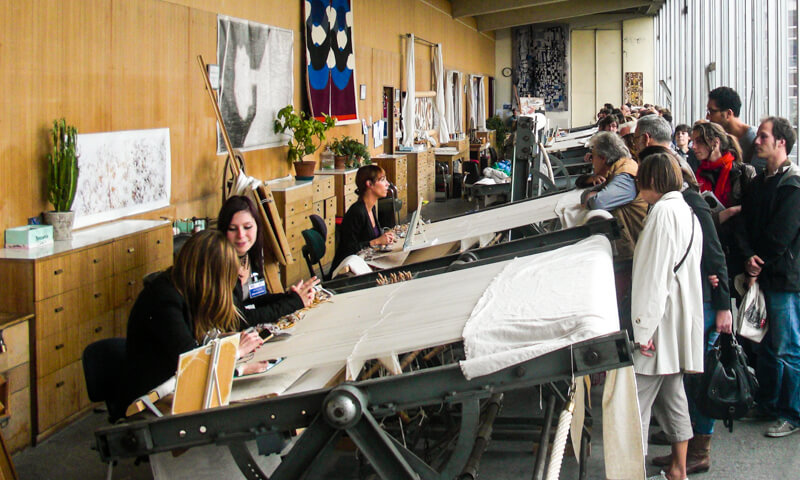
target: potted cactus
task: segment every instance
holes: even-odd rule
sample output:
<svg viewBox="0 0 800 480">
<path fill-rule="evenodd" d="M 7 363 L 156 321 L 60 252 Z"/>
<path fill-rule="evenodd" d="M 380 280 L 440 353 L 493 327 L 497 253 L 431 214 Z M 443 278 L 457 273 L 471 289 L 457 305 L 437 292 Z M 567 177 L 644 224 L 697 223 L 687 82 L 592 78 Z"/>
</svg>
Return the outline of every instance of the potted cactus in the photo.
<svg viewBox="0 0 800 480">
<path fill-rule="evenodd" d="M 306 156 L 314 153 L 325 139 L 325 132 L 335 125 L 335 119 L 324 114 L 325 121 L 320 121 L 314 118 L 308 118 L 303 111 L 295 112 L 292 105 L 287 105 L 278 112 L 274 125 L 274 133 L 281 133 L 290 131 L 292 135 L 288 142 L 288 161 L 295 165 L 296 179 L 309 179 L 313 177 L 316 166 L 316 160 L 303 160 Z"/>
<path fill-rule="evenodd" d="M 53 147 L 52 152 L 48 154 L 48 175 L 47 179 L 48 199 L 53 206 L 53 211 L 44 212 L 45 223 L 53 225 L 54 240 L 71 240 L 74 217 L 74 213 L 71 209 L 75 196 L 79 171 L 76 145 L 77 129 L 73 126 L 67 125 L 65 119 L 54 120 L 52 132 Z"/>
<path fill-rule="evenodd" d="M 371 158 L 367 147 L 362 143 L 348 136 L 345 136 L 340 139 L 335 139 L 330 146 L 335 156 L 335 168 L 340 169 L 347 167 L 352 168 L 358 167 L 362 165 L 362 159 L 364 164 L 371 164 Z"/>
</svg>

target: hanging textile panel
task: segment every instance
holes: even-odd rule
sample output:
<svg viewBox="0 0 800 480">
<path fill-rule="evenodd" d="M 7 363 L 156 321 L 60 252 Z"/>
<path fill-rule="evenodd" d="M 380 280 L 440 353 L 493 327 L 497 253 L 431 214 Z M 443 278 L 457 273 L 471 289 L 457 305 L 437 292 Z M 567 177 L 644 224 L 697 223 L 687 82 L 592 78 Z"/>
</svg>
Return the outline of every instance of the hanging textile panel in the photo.
<svg viewBox="0 0 800 480">
<path fill-rule="evenodd" d="M 567 111 L 567 100 L 568 68 L 566 57 L 569 30 L 563 25 L 553 25 L 547 26 L 529 25 L 512 29 L 512 82 L 517 88 L 520 97 L 539 97 L 544 98 L 546 111 Z"/>
<path fill-rule="evenodd" d="M 355 73 L 355 56 L 353 42 L 353 17 L 351 0 L 305 0 L 304 5 L 307 72 L 307 90 L 312 115 L 319 120 L 323 120 L 323 114 L 331 115 L 339 121 L 358 120 Z"/>
<path fill-rule="evenodd" d="M 233 147 L 242 150 L 250 150 L 285 145 L 285 136 L 274 133 L 273 124 L 277 111 L 293 102 L 293 45 L 294 35 L 292 31 L 249 21 L 220 15 L 218 19 L 218 34 L 217 59 L 220 69 L 219 107 Z M 224 154 L 226 150 L 222 135 L 218 132 L 218 154 Z"/>
</svg>

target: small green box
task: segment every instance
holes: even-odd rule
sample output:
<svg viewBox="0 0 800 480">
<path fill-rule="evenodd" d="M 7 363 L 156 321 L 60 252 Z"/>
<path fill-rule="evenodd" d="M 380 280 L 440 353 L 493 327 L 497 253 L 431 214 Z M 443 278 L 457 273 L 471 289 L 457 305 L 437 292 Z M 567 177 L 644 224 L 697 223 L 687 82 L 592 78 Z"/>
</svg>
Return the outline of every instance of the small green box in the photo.
<svg viewBox="0 0 800 480">
<path fill-rule="evenodd" d="M 34 248 L 51 244 L 53 243 L 53 227 L 50 225 L 26 225 L 26 226 L 10 228 L 5 230 L 5 248 Z"/>
</svg>

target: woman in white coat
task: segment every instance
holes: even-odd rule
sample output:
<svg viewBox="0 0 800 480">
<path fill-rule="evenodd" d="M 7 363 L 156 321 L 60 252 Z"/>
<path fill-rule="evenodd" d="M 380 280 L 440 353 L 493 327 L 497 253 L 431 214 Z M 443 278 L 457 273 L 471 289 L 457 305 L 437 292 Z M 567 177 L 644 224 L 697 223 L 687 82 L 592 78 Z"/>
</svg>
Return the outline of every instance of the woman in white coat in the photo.
<svg viewBox="0 0 800 480">
<path fill-rule="evenodd" d="M 641 346 L 634 359 L 645 452 L 647 447 L 647 434 L 651 413 L 655 415 L 672 445 L 672 461 L 665 476 L 670 480 L 685 480 L 687 443 L 693 434 L 683 383 L 683 373 L 703 372 L 703 319 L 700 262 L 702 251 L 702 233 L 698 221 L 680 193 L 682 177 L 679 165 L 667 154 L 656 154 L 647 157 L 640 166 L 637 180 L 642 198 L 652 206 L 648 214 L 634 252 L 633 265 L 632 309 L 634 340 Z"/>
</svg>

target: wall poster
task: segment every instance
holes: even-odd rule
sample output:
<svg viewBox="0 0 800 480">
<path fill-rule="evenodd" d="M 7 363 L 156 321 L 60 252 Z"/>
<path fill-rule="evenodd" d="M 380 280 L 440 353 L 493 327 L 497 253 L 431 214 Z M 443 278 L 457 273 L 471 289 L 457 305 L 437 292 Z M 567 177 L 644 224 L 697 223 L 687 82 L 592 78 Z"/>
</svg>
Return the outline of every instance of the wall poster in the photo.
<svg viewBox="0 0 800 480">
<path fill-rule="evenodd" d="M 273 123 L 278 110 L 293 103 L 293 31 L 226 16 L 218 16 L 218 33 L 217 60 L 220 70 L 219 104 L 224 123 L 234 148 L 245 150 L 261 149 L 285 144 L 285 136 L 273 132 Z M 221 133 L 218 132 L 218 154 L 224 154 L 226 150 Z"/>
<path fill-rule="evenodd" d="M 643 105 L 643 72 L 625 72 L 624 83 L 624 103 L 629 103 L 635 106 L 639 106 Z"/>
<path fill-rule="evenodd" d="M 355 57 L 353 41 L 353 16 L 351 0 L 306 0 L 304 4 L 305 34 L 307 73 L 307 92 L 312 115 L 321 120 L 323 112 L 336 118 L 338 123 L 350 123 L 358 119 L 355 72 Z"/>
<path fill-rule="evenodd" d="M 544 99 L 546 111 L 568 111 L 567 96 L 567 41 L 568 29 L 563 25 L 552 25 L 546 26 L 530 25 L 514 28 L 512 32 L 512 82 L 517 88 L 519 97 L 540 97 Z"/>
<path fill-rule="evenodd" d="M 78 163 L 80 170 L 73 208 L 75 215 L 75 227 L 82 227 L 164 207 L 170 205 L 171 165 L 169 128 L 83 134 L 77 136 Z"/>
</svg>

